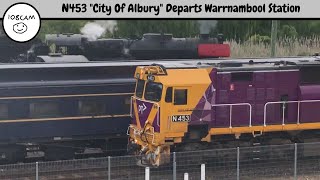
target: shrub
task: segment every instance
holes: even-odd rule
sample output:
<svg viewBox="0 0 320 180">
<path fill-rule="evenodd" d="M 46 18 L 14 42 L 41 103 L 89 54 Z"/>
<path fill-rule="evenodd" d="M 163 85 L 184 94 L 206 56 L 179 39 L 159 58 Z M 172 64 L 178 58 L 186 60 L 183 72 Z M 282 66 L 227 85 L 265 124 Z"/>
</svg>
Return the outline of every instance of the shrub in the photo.
<svg viewBox="0 0 320 180">
<path fill-rule="evenodd" d="M 268 44 L 271 42 L 271 38 L 268 36 L 262 36 L 258 34 L 251 36 L 248 41 L 251 43 L 257 44 L 261 43 Z"/>
<path fill-rule="evenodd" d="M 309 38 L 291 38 L 287 37 L 285 38 L 279 39 L 276 45 L 276 56 L 280 57 L 293 56 L 305 56 L 312 55 L 315 53 L 320 51 L 320 37 L 316 36 Z M 250 40 L 243 42 L 238 42 L 235 40 L 229 40 L 225 43 L 230 43 L 231 53 L 231 57 L 235 58 L 252 57 L 270 57 L 271 48 L 269 43 L 263 42 L 261 36 L 259 36 L 252 38 L 250 36 Z M 259 41 L 255 41 L 256 38 Z"/>
</svg>

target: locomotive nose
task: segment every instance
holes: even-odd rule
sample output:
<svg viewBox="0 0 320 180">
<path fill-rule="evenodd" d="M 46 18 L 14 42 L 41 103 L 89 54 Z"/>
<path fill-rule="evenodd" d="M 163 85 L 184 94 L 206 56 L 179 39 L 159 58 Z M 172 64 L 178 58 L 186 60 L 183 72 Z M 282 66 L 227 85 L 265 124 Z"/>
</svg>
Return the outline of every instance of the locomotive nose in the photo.
<svg viewBox="0 0 320 180">
<path fill-rule="evenodd" d="M 153 127 L 154 127 L 157 132 L 159 127 L 157 125 L 157 123 L 159 123 L 158 119 L 159 117 L 159 105 L 156 103 L 151 102 L 133 98 L 132 102 L 132 115 L 133 119 L 132 120 L 132 124 L 135 124 L 137 127 L 142 128 L 143 128 L 148 124 Z"/>
</svg>

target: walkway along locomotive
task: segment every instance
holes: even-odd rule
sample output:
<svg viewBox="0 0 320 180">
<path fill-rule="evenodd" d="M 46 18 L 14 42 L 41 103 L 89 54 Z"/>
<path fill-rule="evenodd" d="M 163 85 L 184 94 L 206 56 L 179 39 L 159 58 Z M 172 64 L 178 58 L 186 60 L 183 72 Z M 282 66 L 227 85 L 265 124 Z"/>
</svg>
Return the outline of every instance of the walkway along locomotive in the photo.
<svg viewBox="0 0 320 180">
<path fill-rule="evenodd" d="M 134 75 L 136 79 L 136 90 L 132 99 L 131 112 L 132 120 L 128 130 L 129 134 L 129 148 L 135 152 L 144 155 L 144 162 L 157 166 L 167 161 L 167 156 L 172 149 L 194 149 L 214 146 L 219 148 L 228 147 L 247 146 L 255 143 L 268 144 L 280 144 L 285 143 L 318 141 L 320 137 L 319 131 L 320 127 L 320 63 L 318 57 L 310 57 L 298 59 L 290 58 L 240 60 L 211 63 L 180 63 L 165 65 L 138 66 Z"/>
</svg>

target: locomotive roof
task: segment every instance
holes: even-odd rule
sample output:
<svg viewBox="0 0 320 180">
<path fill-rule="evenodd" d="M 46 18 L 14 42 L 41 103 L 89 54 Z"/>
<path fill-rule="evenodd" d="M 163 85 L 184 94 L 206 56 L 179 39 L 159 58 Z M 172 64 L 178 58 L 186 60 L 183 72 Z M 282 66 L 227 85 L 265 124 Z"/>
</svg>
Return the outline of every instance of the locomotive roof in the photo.
<svg viewBox="0 0 320 180">
<path fill-rule="evenodd" d="M 52 63 L 56 63 L 71 62 L 86 62 L 90 61 L 84 56 L 80 55 L 71 55 L 67 56 L 67 59 L 65 56 L 61 56 L 57 55 L 58 56 L 37 56 L 37 60 L 40 62 Z"/>
<path fill-rule="evenodd" d="M 164 67 L 169 69 L 186 68 L 196 68 L 217 67 L 218 70 L 223 71 L 241 69 L 256 69 L 277 68 L 281 67 L 288 68 L 296 68 L 299 66 L 320 65 L 320 56 L 298 57 L 291 57 L 269 58 L 253 58 L 231 59 L 232 58 L 224 59 L 221 58 L 217 59 L 178 59 L 152 60 L 154 61 L 146 60 L 122 60 L 101 61 L 79 62 L 67 62 L 63 61 L 63 57 L 59 61 L 55 61 L 50 63 L 20 63 L 14 64 L 4 63 L 0 64 L 0 69 L 17 69 L 50 68 L 66 68 L 89 67 L 111 67 L 142 66 L 146 66 L 154 64 L 154 63 L 163 65 Z M 275 65 L 275 63 L 280 63 L 279 65 Z M 286 66 L 283 62 L 287 62 Z M 250 64 L 251 61 L 254 62 Z"/>
<path fill-rule="evenodd" d="M 187 68 L 202 68 L 215 67 L 219 71 L 225 72 L 228 71 L 253 71 L 272 70 L 293 69 L 297 69 L 301 67 L 310 66 L 320 66 L 320 56 L 310 56 L 308 57 L 292 57 L 270 58 L 253 58 L 231 59 L 227 59 L 205 60 L 201 60 L 196 63 L 190 61 L 188 62 L 161 63 L 158 63 L 168 69 Z"/>
<path fill-rule="evenodd" d="M 42 81 L 33 80 L 27 81 L 16 81 L 2 82 L 0 79 L 0 90 L 1 88 L 18 87 L 28 87 L 47 86 L 45 87 L 52 86 L 62 85 L 75 86 L 87 85 L 106 84 L 124 84 L 135 83 L 134 79 L 130 78 L 117 78 L 115 79 L 95 79 L 75 80 L 62 80 Z"/>
</svg>

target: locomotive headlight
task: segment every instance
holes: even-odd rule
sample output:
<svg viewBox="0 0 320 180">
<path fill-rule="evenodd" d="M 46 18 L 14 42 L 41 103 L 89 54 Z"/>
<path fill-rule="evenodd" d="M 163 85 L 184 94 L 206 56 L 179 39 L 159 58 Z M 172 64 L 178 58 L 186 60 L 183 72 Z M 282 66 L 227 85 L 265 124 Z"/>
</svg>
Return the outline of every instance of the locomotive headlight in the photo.
<svg viewBox="0 0 320 180">
<path fill-rule="evenodd" d="M 154 81 L 155 80 L 155 76 L 151 75 L 148 75 L 147 78 L 148 81 Z"/>
</svg>

